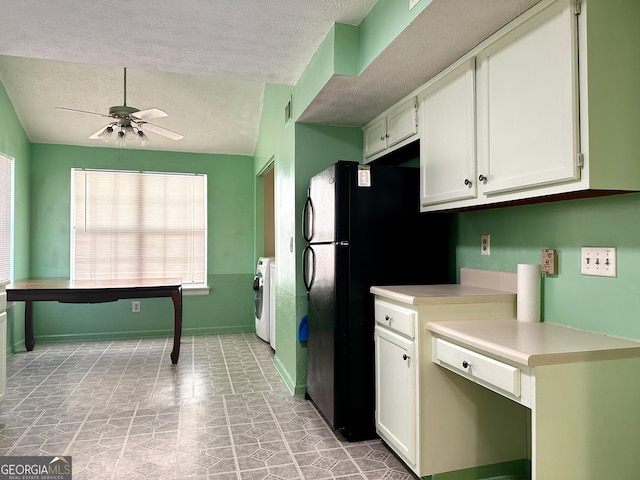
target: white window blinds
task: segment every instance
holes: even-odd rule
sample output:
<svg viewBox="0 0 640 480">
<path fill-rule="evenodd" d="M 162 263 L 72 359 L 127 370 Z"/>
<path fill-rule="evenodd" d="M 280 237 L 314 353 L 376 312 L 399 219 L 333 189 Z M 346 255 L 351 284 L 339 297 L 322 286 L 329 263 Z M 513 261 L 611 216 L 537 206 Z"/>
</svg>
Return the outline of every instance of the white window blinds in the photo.
<svg viewBox="0 0 640 480">
<path fill-rule="evenodd" d="M 128 280 L 158 278 L 181 278 L 184 285 L 204 285 L 206 281 L 207 209 L 206 175 L 155 173 L 72 169 L 72 278 L 79 280 Z"/>
<path fill-rule="evenodd" d="M 6 156 L 0 155 L 0 281 L 10 279 L 11 251 L 12 202 L 12 159 Z"/>
</svg>

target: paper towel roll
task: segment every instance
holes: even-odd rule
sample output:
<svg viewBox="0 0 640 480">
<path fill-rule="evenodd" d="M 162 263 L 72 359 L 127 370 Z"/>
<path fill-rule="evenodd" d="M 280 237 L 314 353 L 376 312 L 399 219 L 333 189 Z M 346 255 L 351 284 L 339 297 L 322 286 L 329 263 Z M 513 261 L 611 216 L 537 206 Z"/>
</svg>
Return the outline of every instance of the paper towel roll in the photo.
<svg viewBox="0 0 640 480">
<path fill-rule="evenodd" d="M 540 316 L 541 266 L 538 264 L 517 264 L 517 320 L 521 322 L 540 322 Z"/>
</svg>

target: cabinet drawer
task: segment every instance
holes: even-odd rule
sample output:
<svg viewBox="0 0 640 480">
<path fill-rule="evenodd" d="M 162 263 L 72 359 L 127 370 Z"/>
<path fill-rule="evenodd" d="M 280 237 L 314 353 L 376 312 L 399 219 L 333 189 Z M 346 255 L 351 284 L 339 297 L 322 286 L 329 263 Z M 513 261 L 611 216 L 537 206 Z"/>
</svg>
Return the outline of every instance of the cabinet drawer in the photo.
<svg viewBox="0 0 640 480">
<path fill-rule="evenodd" d="M 490 388 L 495 388 L 519 398 L 521 394 L 521 373 L 519 368 L 501 362 L 438 338 L 435 342 L 434 360 L 453 371 Z"/>
<path fill-rule="evenodd" d="M 403 308 L 380 300 L 375 300 L 375 320 L 377 324 L 383 325 L 394 331 L 411 338 L 415 338 L 415 328 L 416 312 L 412 310 Z"/>
</svg>

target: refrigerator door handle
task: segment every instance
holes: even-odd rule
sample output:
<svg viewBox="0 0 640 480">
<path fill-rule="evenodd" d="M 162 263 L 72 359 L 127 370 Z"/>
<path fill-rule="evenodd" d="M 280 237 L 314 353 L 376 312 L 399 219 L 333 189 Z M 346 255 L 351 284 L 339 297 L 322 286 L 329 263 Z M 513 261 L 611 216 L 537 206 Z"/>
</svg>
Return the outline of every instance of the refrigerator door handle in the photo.
<svg viewBox="0 0 640 480">
<path fill-rule="evenodd" d="M 302 223 L 302 235 L 306 242 L 310 242 L 313 237 L 314 233 L 313 226 L 314 228 L 314 213 L 313 204 L 309 195 L 307 198 L 303 209 L 302 216 L 303 214 Z"/>
<path fill-rule="evenodd" d="M 315 253 L 311 245 L 307 245 L 304 249 L 302 255 L 302 269 L 303 279 L 305 286 L 307 292 L 309 292 L 313 284 L 315 275 Z M 309 272 L 308 261 L 309 257 L 311 261 L 311 276 L 309 276 Z"/>
</svg>

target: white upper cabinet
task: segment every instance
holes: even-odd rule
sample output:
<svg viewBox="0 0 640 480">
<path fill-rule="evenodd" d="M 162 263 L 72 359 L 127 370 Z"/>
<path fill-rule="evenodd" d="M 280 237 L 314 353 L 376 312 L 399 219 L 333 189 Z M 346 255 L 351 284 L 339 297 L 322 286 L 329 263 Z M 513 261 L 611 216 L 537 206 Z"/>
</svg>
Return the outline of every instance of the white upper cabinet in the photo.
<svg viewBox="0 0 640 480">
<path fill-rule="evenodd" d="M 577 20 L 569 1 L 557 2 L 486 47 L 477 56 L 479 175 L 486 179 L 481 191 L 487 195 L 576 180 L 580 175 L 578 164 L 579 143 L 578 126 Z"/>
<path fill-rule="evenodd" d="M 443 76 L 440 80 L 427 87 L 419 97 L 420 109 L 420 125 L 421 201 L 422 205 L 429 205 L 461 199 L 475 198 L 477 193 L 476 174 L 476 126 L 475 103 L 475 60 L 471 58 Z"/>
<path fill-rule="evenodd" d="M 594 0 L 543 0 L 473 49 L 419 90 L 422 182 L 421 211 L 477 208 L 500 203 L 563 199 L 640 190 L 640 166 L 636 137 L 640 98 L 637 94 L 637 80 L 640 76 L 640 58 L 635 50 L 640 43 L 640 10 L 636 8 L 611 8 L 608 3 Z M 463 78 L 475 68 L 475 98 L 470 95 L 470 80 L 463 86 Z M 466 115 L 465 108 L 475 107 L 475 133 Z M 461 185 L 474 169 L 473 183 L 466 191 Z M 476 163 L 471 162 L 471 146 L 475 147 Z"/>
<path fill-rule="evenodd" d="M 396 105 L 379 117 L 368 124 L 363 128 L 364 142 L 364 156 L 366 161 L 371 161 L 389 153 L 395 149 L 405 145 L 410 142 L 415 140 L 414 136 L 418 133 L 417 108 L 417 101 L 415 96 L 410 98 Z"/>
<path fill-rule="evenodd" d="M 364 131 L 364 155 L 366 159 L 386 149 L 387 147 L 387 141 L 386 136 L 387 134 L 386 117 L 382 117 L 373 122 L 366 127 Z"/>
</svg>

